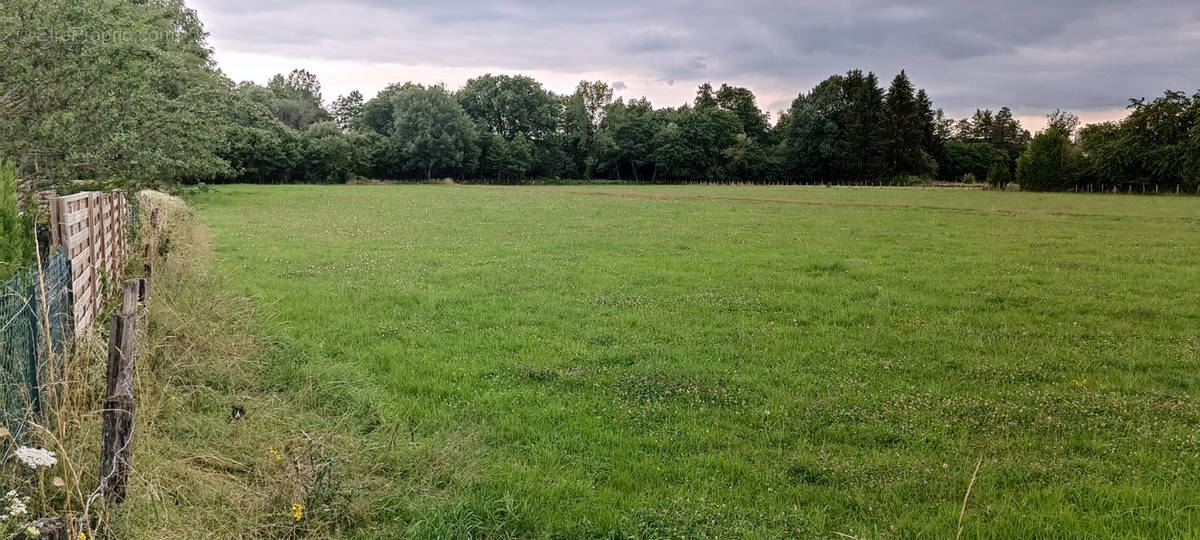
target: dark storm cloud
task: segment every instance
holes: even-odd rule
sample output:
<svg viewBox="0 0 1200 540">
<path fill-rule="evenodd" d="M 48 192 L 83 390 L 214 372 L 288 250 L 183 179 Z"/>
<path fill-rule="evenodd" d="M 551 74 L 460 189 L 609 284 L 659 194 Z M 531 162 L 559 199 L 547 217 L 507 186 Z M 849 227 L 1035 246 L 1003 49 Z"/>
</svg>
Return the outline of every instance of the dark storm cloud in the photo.
<svg viewBox="0 0 1200 540">
<path fill-rule="evenodd" d="M 221 49 L 305 58 L 452 67 L 485 66 L 516 70 L 614 73 L 626 81 L 726 81 L 758 88 L 763 85 L 794 95 L 829 75 L 857 67 L 876 71 L 884 83 L 903 67 L 949 111 L 960 114 L 975 107 L 1086 108 L 1121 107 L 1129 97 L 1155 95 L 1167 88 L 1194 90 L 1200 86 L 1200 3 L 1174 0 L 1018 0 L 1006 2 L 920 1 L 889 2 L 872 0 L 776 2 L 643 1 L 615 0 L 607 3 L 447 1 L 417 4 L 372 0 L 352 2 L 205 0 L 194 2 Z"/>
</svg>

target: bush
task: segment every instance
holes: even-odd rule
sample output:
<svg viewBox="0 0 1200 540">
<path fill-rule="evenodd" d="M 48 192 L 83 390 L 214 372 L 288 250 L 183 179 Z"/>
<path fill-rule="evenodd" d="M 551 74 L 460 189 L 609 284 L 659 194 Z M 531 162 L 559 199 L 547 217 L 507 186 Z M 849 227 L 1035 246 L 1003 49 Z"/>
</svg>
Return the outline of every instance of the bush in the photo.
<svg viewBox="0 0 1200 540">
<path fill-rule="evenodd" d="M 1075 151 L 1066 135 L 1056 130 L 1047 130 L 1038 134 L 1018 160 L 1017 165 L 1017 180 L 1023 190 L 1038 191 L 1062 191 L 1075 184 L 1077 169 L 1074 163 Z"/>
<path fill-rule="evenodd" d="M 304 136 L 306 142 L 303 153 L 304 157 L 305 181 L 319 183 L 345 183 L 353 177 L 364 172 L 369 150 L 366 146 L 366 141 L 357 133 L 344 134 L 330 123 L 317 123 Z"/>
<path fill-rule="evenodd" d="M 967 173 L 962 176 L 960 181 L 965 184 L 972 184 L 977 183 L 977 179 L 974 173 Z"/>
<path fill-rule="evenodd" d="M 941 178 L 948 180 L 961 179 L 968 173 L 973 174 L 976 179 L 986 178 L 990 166 L 998 159 L 1008 159 L 1008 155 L 988 142 L 970 141 L 951 139 L 945 144 L 946 160 L 941 170 Z"/>
<path fill-rule="evenodd" d="M 988 172 L 987 177 L 987 181 L 994 189 L 1004 189 L 1011 181 L 1011 172 L 1007 160 L 996 160 Z"/>
<path fill-rule="evenodd" d="M 932 182 L 931 178 L 914 175 L 902 174 L 893 177 L 890 181 L 888 185 L 897 186 L 916 186 L 928 184 Z"/>
</svg>

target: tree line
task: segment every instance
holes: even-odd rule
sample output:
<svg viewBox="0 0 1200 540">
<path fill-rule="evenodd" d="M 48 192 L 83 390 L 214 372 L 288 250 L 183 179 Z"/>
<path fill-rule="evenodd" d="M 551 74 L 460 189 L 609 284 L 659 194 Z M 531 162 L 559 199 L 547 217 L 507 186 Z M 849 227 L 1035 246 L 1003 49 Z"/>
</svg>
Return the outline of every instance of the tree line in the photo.
<svg viewBox="0 0 1200 540">
<path fill-rule="evenodd" d="M 369 99 L 356 91 L 326 103 L 318 77 L 302 69 L 276 76 L 262 84 L 231 81 L 215 66 L 199 16 L 178 0 L 115 3 L 102 0 L 9 0 L 0 7 L 0 156 L 13 162 L 26 191 L 39 187 L 79 188 L 79 183 L 131 186 L 166 182 L 337 183 L 357 177 L 392 180 L 441 178 L 506 183 L 543 179 L 608 179 L 638 182 L 862 182 L 902 184 L 929 181 L 1015 183 L 1032 190 L 1066 190 L 1082 184 L 1156 183 L 1195 186 L 1200 180 L 1200 96 L 1171 91 L 1152 101 L 1132 100 L 1126 120 L 1082 127 L 1075 116 L 1056 110 L 1047 128 L 1034 135 L 1022 127 L 1009 108 L 977 110 L 970 118 L 951 119 L 902 71 L 884 85 L 874 73 L 853 70 L 829 77 L 798 97 L 773 119 L 748 88 L 704 83 L 689 104 L 655 109 L 647 99 L 617 99 L 604 81 L 583 81 L 568 95 L 555 94 L 529 76 L 484 74 L 453 90 L 440 85 L 393 84 Z"/>
<path fill-rule="evenodd" d="M 699 87 L 692 102 L 678 107 L 656 108 L 646 99 L 614 99 L 612 89 L 602 81 L 581 81 L 570 95 L 557 95 L 527 76 L 486 74 L 472 79 L 456 91 L 413 83 L 393 84 L 368 101 L 358 92 L 337 98 L 327 110 L 323 108 L 319 84 L 313 74 L 300 70 L 273 78 L 265 87 L 243 82 L 234 91 L 259 113 L 239 118 L 225 156 L 239 173 L 228 180 L 253 182 L 342 181 L 353 176 L 387 179 L 426 179 L 442 177 L 503 183 L 546 178 L 611 179 L 641 182 L 719 181 L 860 181 L 904 183 L 937 177 L 956 178 L 958 169 L 974 169 L 980 145 L 991 151 L 991 123 L 1006 128 L 1016 123 L 1004 108 L 993 123 L 990 111 L 978 114 L 990 124 L 963 124 L 985 136 L 983 140 L 964 139 L 967 151 L 954 154 L 956 139 L 924 90 L 916 90 L 905 72 L 898 73 L 887 89 L 881 88 L 875 75 L 857 70 L 829 78 L 810 93 L 799 95 L 791 109 L 773 123 L 749 89 L 723 84 L 717 89 L 707 82 Z"/>
</svg>

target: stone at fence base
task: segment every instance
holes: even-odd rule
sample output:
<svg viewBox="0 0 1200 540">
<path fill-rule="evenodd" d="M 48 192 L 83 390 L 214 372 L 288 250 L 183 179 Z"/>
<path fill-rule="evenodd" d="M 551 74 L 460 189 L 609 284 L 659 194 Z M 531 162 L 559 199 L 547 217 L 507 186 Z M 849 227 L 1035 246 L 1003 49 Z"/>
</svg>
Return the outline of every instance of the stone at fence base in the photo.
<svg viewBox="0 0 1200 540">
<path fill-rule="evenodd" d="M 39 532 L 36 536 L 31 536 L 25 531 L 18 533 L 14 538 L 17 540 L 31 540 L 36 538 L 38 540 L 70 540 L 70 524 L 66 519 L 59 517 L 42 518 L 29 526 Z"/>
</svg>

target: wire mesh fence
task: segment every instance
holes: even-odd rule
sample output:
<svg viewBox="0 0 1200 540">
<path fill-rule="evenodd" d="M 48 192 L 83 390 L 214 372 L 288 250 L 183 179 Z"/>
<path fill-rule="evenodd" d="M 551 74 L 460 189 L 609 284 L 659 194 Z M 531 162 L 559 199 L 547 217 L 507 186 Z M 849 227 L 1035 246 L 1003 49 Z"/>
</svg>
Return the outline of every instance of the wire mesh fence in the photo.
<svg viewBox="0 0 1200 540">
<path fill-rule="evenodd" d="M 70 346 L 73 330 L 73 292 L 71 262 L 60 249 L 45 259 L 40 269 L 34 265 L 19 272 L 0 286 L 0 404 L 3 425 L 10 433 L 12 441 L 20 442 L 26 439 L 29 423 L 35 420 L 45 407 L 49 383 L 62 374 L 65 349 Z M 6 446 L 0 452 L 4 458 L 12 448 Z"/>
</svg>

